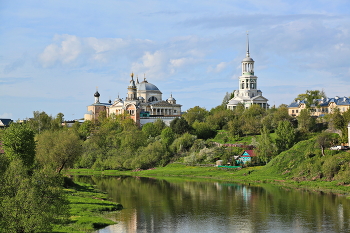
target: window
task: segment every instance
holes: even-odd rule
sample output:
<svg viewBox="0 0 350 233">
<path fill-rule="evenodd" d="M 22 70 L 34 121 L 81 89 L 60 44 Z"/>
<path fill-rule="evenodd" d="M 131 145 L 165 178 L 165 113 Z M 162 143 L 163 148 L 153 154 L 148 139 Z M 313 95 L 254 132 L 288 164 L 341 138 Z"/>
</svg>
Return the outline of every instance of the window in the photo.
<svg viewBox="0 0 350 233">
<path fill-rule="evenodd" d="M 157 101 L 158 99 L 156 97 L 152 96 L 148 99 L 148 103 L 149 102 Z"/>
<path fill-rule="evenodd" d="M 177 110 L 173 110 L 174 113 L 177 113 Z"/>
<path fill-rule="evenodd" d="M 296 113 L 298 113 L 298 110 L 296 110 Z"/>
<path fill-rule="evenodd" d="M 241 89 L 244 89 L 244 82 L 243 80 L 241 87 Z"/>
<path fill-rule="evenodd" d="M 294 113 L 294 110 L 292 110 L 292 113 Z"/>
</svg>

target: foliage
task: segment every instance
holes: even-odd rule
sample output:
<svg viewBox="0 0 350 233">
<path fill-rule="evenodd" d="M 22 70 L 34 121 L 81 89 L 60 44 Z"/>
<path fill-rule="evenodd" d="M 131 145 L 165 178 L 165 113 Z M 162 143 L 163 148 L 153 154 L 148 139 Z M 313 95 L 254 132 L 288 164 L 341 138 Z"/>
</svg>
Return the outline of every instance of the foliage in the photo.
<svg viewBox="0 0 350 233">
<path fill-rule="evenodd" d="M 35 154 L 35 150 L 34 131 L 27 124 L 11 123 L 9 128 L 4 131 L 2 135 L 2 139 L 3 147 L 5 154 L 10 160 L 18 159 L 22 160 L 24 165 L 29 169 L 31 169 L 34 161 Z"/>
<path fill-rule="evenodd" d="M 68 203 L 62 190 L 62 177 L 48 170 L 34 170 L 33 174 L 29 175 L 26 171 L 26 167 L 20 159 L 12 160 L 4 173 L 0 175 L 0 225 L 0 232 L 48 232 L 52 230 L 54 224 L 61 224 L 65 222 L 68 216 Z"/>
<path fill-rule="evenodd" d="M 74 131 L 70 130 L 62 130 L 60 131 L 46 131 L 39 135 L 38 136 L 37 157 L 36 157 L 38 161 L 42 166 L 46 167 L 46 166 L 50 167 L 57 172 L 60 173 L 64 167 L 69 167 L 73 166 L 74 162 L 81 156 L 82 150 L 81 142 L 79 137 Z"/>
<path fill-rule="evenodd" d="M 316 119 L 311 116 L 310 115 L 308 110 L 306 109 L 302 109 L 300 112 L 299 116 L 297 117 L 298 123 L 298 128 L 306 133 L 312 131 L 315 127 L 316 123 L 315 120 Z"/>
<path fill-rule="evenodd" d="M 304 94 L 300 94 L 294 99 L 297 100 L 301 100 L 299 101 L 305 100 L 305 104 L 307 109 L 311 109 L 309 108 L 313 105 L 318 106 L 319 104 L 317 101 L 317 99 L 326 98 L 326 95 L 324 91 L 314 90 L 307 90 Z"/>
<path fill-rule="evenodd" d="M 196 106 L 194 107 L 189 109 L 184 113 L 182 117 L 187 121 L 190 126 L 196 121 L 200 122 L 204 122 L 206 117 L 209 113 L 206 109 L 198 106 Z"/>
<path fill-rule="evenodd" d="M 326 148 L 331 146 L 332 144 L 335 145 L 337 140 L 336 141 L 336 136 L 335 138 L 334 134 L 326 132 L 323 132 L 317 136 L 316 141 L 316 145 L 321 148 L 322 155 L 325 156 L 325 150 Z"/>
<path fill-rule="evenodd" d="M 175 139 L 175 135 L 173 131 L 170 127 L 166 127 L 168 128 L 163 129 L 161 133 L 161 139 L 163 144 L 167 147 L 168 147 L 172 144 Z"/>
<path fill-rule="evenodd" d="M 268 163 L 271 159 L 276 153 L 277 149 L 275 145 L 275 143 L 274 145 L 270 136 L 270 132 L 268 131 L 266 127 L 264 127 L 261 132 L 261 136 L 258 138 L 256 151 L 258 158 L 262 161 L 266 163 Z"/>
<path fill-rule="evenodd" d="M 280 121 L 276 130 L 277 137 L 276 140 L 276 145 L 279 153 L 288 149 L 292 147 L 296 141 L 296 133 L 292 125 L 289 121 L 285 120 L 284 121 Z"/>
<path fill-rule="evenodd" d="M 175 118 L 175 119 L 171 121 L 170 126 L 174 133 L 178 134 L 180 135 L 190 131 L 190 126 L 186 120 L 182 117 L 178 118 Z"/>
<path fill-rule="evenodd" d="M 197 137 L 198 138 L 203 139 L 207 140 L 206 139 L 215 137 L 216 133 L 216 131 L 212 126 L 205 122 L 201 122 L 195 121 L 192 126 L 194 130 L 194 132 Z"/>
</svg>

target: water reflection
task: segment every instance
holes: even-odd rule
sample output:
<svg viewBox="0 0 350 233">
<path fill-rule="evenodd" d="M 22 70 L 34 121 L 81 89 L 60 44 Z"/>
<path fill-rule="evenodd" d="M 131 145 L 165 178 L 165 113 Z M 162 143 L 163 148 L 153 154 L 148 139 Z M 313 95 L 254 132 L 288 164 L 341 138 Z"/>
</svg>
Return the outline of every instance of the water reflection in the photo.
<svg viewBox="0 0 350 233">
<path fill-rule="evenodd" d="M 212 182 L 202 182 L 178 180 L 161 180 L 146 178 L 124 177 L 95 177 L 78 177 L 74 179 L 96 184 L 100 190 L 106 191 L 113 200 L 122 204 L 126 208 L 115 215 L 114 219 L 120 223 L 99 231 L 100 233 L 119 232 L 251 232 L 350 232 L 349 221 L 350 201 L 341 196 L 290 189 L 267 185 L 261 186 L 248 186 L 230 183 Z"/>
</svg>

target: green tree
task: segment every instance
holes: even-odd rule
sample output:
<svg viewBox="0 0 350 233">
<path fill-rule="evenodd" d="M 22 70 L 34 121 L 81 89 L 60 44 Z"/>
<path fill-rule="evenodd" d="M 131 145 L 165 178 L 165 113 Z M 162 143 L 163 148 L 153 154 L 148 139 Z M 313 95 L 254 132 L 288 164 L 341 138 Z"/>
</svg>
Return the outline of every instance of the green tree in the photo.
<svg viewBox="0 0 350 233">
<path fill-rule="evenodd" d="M 27 121 L 29 125 L 36 133 L 40 133 L 44 131 L 52 128 L 52 121 L 53 121 L 52 117 L 47 114 L 43 111 L 42 112 L 36 111 L 34 111 L 33 114 L 33 118 L 28 119 L 28 121 Z"/>
<path fill-rule="evenodd" d="M 206 109 L 198 106 L 196 106 L 194 107 L 189 109 L 183 114 L 183 118 L 187 121 L 190 126 L 196 121 L 200 122 L 204 122 L 206 118 L 206 117 L 209 113 Z"/>
<path fill-rule="evenodd" d="M 59 224 L 65 222 L 68 218 L 68 202 L 62 189 L 63 181 L 62 177 L 49 171 L 37 170 L 30 176 L 26 171 L 26 167 L 20 159 L 16 159 L 11 161 L 5 172 L 0 177 L 0 232 L 51 232 L 54 224 Z"/>
<path fill-rule="evenodd" d="M 234 97 L 234 90 L 232 93 L 226 92 L 226 93 L 223 99 L 221 106 L 224 106 L 226 109 L 226 106 L 230 100 Z"/>
<path fill-rule="evenodd" d="M 162 142 L 166 147 L 170 146 L 173 142 L 175 138 L 175 135 L 173 131 L 170 127 L 166 127 L 168 128 L 163 129 L 161 133 L 161 138 Z"/>
<path fill-rule="evenodd" d="M 63 168 L 73 166 L 74 162 L 81 156 L 82 152 L 82 143 L 78 135 L 74 131 L 68 130 L 62 130 L 60 131 L 48 131 L 44 132 L 38 136 L 37 155 L 37 160 L 45 167 L 50 167 L 58 173 L 60 173 Z"/>
<path fill-rule="evenodd" d="M 284 121 L 280 121 L 276 130 L 277 137 L 276 140 L 276 145 L 279 153 L 283 151 L 287 150 L 293 146 L 295 144 L 296 140 L 296 134 L 294 129 L 292 125 L 289 121 L 285 120 Z"/>
<path fill-rule="evenodd" d="M 275 145 L 272 141 L 271 136 L 270 138 L 270 133 L 267 128 L 263 127 L 261 131 L 261 134 L 257 141 L 257 146 L 256 150 L 255 150 L 260 161 L 262 161 L 266 163 L 267 164 L 270 160 L 276 153 L 277 150 Z"/>
<path fill-rule="evenodd" d="M 34 160 L 35 154 L 35 150 L 34 131 L 26 124 L 15 123 L 11 123 L 10 127 L 6 129 L 3 133 L 2 137 L 3 147 L 5 154 L 10 160 L 18 159 L 22 160 L 24 165 L 31 170 Z"/>
<path fill-rule="evenodd" d="M 330 147 L 331 144 L 333 140 L 332 134 L 327 132 L 322 132 L 322 133 L 318 135 L 316 141 L 316 145 L 321 148 L 322 156 L 325 156 L 325 152 L 324 154 L 325 148 Z"/>
<path fill-rule="evenodd" d="M 178 134 L 182 134 L 190 131 L 190 126 L 186 120 L 182 117 L 178 118 L 175 118 L 175 119 L 171 121 L 170 126 L 174 133 Z"/>
<path fill-rule="evenodd" d="M 314 118 L 310 116 L 309 111 L 306 109 L 302 109 L 300 112 L 299 116 L 297 117 L 298 123 L 298 127 L 301 131 L 308 132 L 312 131 L 315 127 L 316 123 Z"/>
<path fill-rule="evenodd" d="M 319 106 L 319 103 L 316 101 L 317 99 L 326 98 L 326 95 L 324 91 L 316 90 L 308 90 L 303 94 L 299 94 L 295 100 L 300 100 L 300 101 L 304 100 L 305 101 L 305 105 L 307 109 L 310 109 L 312 105 L 317 106 L 315 107 Z"/>
<path fill-rule="evenodd" d="M 193 123 L 193 127 L 195 132 L 195 135 L 200 139 L 206 139 L 215 137 L 216 133 L 216 131 L 212 126 L 205 122 L 197 122 L 197 121 Z"/>
<path fill-rule="evenodd" d="M 153 122 L 153 123 L 155 127 L 158 131 L 157 130 L 158 134 L 156 135 L 160 135 L 161 131 L 165 128 L 167 127 L 164 121 L 160 119 L 157 119 L 157 120 Z"/>
<path fill-rule="evenodd" d="M 148 138 L 149 137 L 154 137 L 158 136 L 161 132 L 158 127 L 156 127 L 154 123 L 150 122 L 142 126 L 142 130 Z"/>
<path fill-rule="evenodd" d="M 228 122 L 228 130 L 230 135 L 235 139 L 239 139 L 239 137 L 243 136 L 241 123 L 239 119 L 235 119 Z"/>
</svg>

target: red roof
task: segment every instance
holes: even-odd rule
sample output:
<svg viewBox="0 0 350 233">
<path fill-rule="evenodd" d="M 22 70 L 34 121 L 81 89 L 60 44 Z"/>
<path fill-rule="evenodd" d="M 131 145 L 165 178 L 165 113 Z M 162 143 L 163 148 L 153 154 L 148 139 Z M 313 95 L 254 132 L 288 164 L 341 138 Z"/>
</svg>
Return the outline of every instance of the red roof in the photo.
<svg viewBox="0 0 350 233">
<path fill-rule="evenodd" d="M 243 157 L 244 155 L 243 156 L 244 152 L 248 153 L 250 157 L 253 157 L 257 155 L 254 153 L 254 150 L 245 150 L 242 155 Z"/>
</svg>

